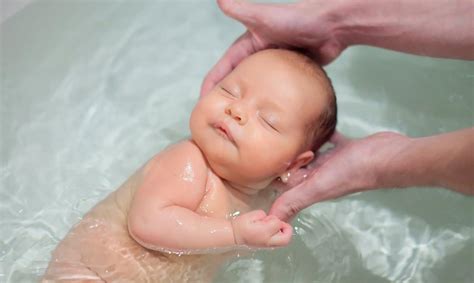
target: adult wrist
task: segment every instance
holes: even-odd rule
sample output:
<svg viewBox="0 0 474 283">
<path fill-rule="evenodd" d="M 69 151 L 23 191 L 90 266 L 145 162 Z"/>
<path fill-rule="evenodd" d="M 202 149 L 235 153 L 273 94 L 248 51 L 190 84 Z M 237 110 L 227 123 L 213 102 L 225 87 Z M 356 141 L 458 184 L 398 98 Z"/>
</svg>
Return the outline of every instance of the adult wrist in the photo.
<svg viewBox="0 0 474 283">
<path fill-rule="evenodd" d="M 403 9 L 410 9 L 407 5 L 406 1 L 381 1 L 359 0 L 336 0 L 331 7 L 331 13 L 332 17 L 337 23 L 337 29 L 335 33 L 340 41 L 344 43 L 347 47 L 353 45 L 367 45 L 383 47 L 387 38 L 392 38 L 401 33 L 400 20 L 400 15 L 396 11 Z M 410 15 L 404 15 L 407 17 Z"/>
<path fill-rule="evenodd" d="M 398 141 L 394 141 L 392 148 L 386 155 L 387 159 L 383 161 L 383 166 L 378 167 L 375 188 L 404 188 L 414 186 L 433 186 L 438 185 L 435 178 L 436 164 L 436 158 L 430 150 L 429 141 L 425 138 L 411 138 L 403 135 Z"/>
<path fill-rule="evenodd" d="M 324 1 L 324 11 L 322 14 L 328 24 L 330 28 L 330 34 L 335 37 L 336 41 L 340 44 L 346 48 L 353 44 L 354 38 L 353 29 L 351 25 L 351 19 L 353 15 L 351 10 L 353 5 L 352 1 L 342 0 L 334 0 L 332 1 Z M 314 28 L 320 28 L 319 26 Z"/>
<path fill-rule="evenodd" d="M 337 40 L 346 47 L 359 44 L 364 44 L 362 37 L 364 27 L 368 24 L 363 21 L 367 18 L 362 16 L 363 11 L 367 9 L 367 0 L 337 0 L 335 1 L 329 1 L 328 18 L 333 26 L 333 33 Z"/>
</svg>

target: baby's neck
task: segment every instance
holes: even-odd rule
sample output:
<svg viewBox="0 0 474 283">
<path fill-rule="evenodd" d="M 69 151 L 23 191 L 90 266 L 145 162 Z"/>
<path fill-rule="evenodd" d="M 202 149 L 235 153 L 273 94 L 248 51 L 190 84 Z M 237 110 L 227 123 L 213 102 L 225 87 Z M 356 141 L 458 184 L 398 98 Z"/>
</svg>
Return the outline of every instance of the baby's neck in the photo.
<svg viewBox="0 0 474 283">
<path fill-rule="evenodd" d="M 232 196 L 234 200 L 238 201 L 240 204 L 245 206 L 249 209 L 261 209 L 268 210 L 271 204 L 276 197 L 276 191 L 270 186 L 264 189 L 256 190 L 256 189 L 234 184 L 222 179 L 224 185 Z"/>
<path fill-rule="evenodd" d="M 256 190 L 253 188 L 248 187 L 241 185 L 229 182 L 229 181 L 223 179 L 223 181 L 227 188 L 233 191 L 246 197 L 253 197 L 258 194 L 258 190 Z"/>
<path fill-rule="evenodd" d="M 219 181 L 226 190 L 232 200 L 234 208 L 239 208 L 238 210 L 244 211 L 257 208 L 262 209 L 268 209 L 271 204 L 276 197 L 276 191 L 273 187 L 271 182 L 267 187 L 258 189 L 254 187 L 247 186 L 231 182 L 221 177 L 215 173 L 213 169 L 209 166 L 208 168 L 210 176 L 207 178 L 211 178 L 219 180 Z M 261 186 L 264 184 L 260 184 L 260 188 Z"/>
</svg>

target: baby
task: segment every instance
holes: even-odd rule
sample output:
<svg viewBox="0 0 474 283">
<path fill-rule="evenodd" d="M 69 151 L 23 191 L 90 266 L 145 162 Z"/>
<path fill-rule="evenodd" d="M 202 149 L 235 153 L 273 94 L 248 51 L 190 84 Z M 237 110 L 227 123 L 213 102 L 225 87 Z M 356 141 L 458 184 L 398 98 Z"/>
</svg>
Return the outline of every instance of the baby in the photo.
<svg viewBox="0 0 474 283">
<path fill-rule="evenodd" d="M 274 199 L 274 190 L 268 189 L 274 185 L 287 182 L 289 176 L 314 159 L 314 153 L 333 133 L 336 122 L 336 101 L 330 81 L 322 69 L 304 55 L 291 51 L 274 49 L 259 52 L 247 58 L 196 104 L 190 119 L 191 139 L 172 145 L 152 158 L 123 185 L 93 208 L 68 234 L 55 250 L 43 280 L 44 282 L 60 280 L 98 282 L 195 282 L 210 281 L 217 267 L 239 247 L 282 247 L 289 243 L 292 233 L 290 225 L 258 209 L 267 208 Z"/>
</svg>

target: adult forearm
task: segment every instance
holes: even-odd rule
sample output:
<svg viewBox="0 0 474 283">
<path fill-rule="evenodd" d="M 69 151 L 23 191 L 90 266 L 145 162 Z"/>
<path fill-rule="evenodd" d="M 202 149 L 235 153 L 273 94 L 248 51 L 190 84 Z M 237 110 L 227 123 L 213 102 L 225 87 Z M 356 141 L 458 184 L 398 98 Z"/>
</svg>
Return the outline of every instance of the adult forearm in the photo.
<svg viewBox="0 0 474 283">
<path fill-rule="evenodd" d="M 396 0 L 373 1 L 369 0 L 342 0 L 328 2 L 332 7 L 331 17 L 336 23 L 337 29 L 336 33 L 344 44 L 348 46 L 355 45 L 368 45 L 421 55 L 462 59 L 474 60 L 474 0 L 432 0 L 428 1 Z"/>
<path fill-rule="evenodd" d="M 449 188 L 456 191 L 467 194 L 474 194 L 474 128 L 470 128 L 449 133 L 429 137 L 417 138 L 412 139 L 408 146 L 405 147 L 389 158 L 386 164 L 380 174 L 379 182 L 386 187 L 432 186 L 439 186 Z"/>
</svg>

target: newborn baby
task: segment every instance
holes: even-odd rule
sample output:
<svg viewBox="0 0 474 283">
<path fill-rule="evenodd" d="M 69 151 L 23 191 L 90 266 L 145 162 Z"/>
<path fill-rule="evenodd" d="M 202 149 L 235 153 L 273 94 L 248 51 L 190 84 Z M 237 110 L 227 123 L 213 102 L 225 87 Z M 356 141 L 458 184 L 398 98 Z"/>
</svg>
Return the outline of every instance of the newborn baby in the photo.
<svg viewBox="0 0 474 283">
<path fill-rule="evenodd" d="M 206 95 L 200 98 L 192 113 L 190 121 L 191 138 L 170 146 L 151 159 L 124 184 L 93 208 L 68 234 L 55 250 L 43 280 L 61 280 L 122 282 L 195 282 L 210 281 L 217 267 L 239 247 L 282 247 L 289 243 L 292 233 L 290 225 L 258 209 L 268 208 L 275 196 L 272 185 L 287 182 L 289 176 L 314 159 L 314 153 L 333 133 L 336 122 L 336 103 L 331 83 L 322 69 L 304 55 L 286 50 L 265 50 L 248 57 Z"/>
</svg>

